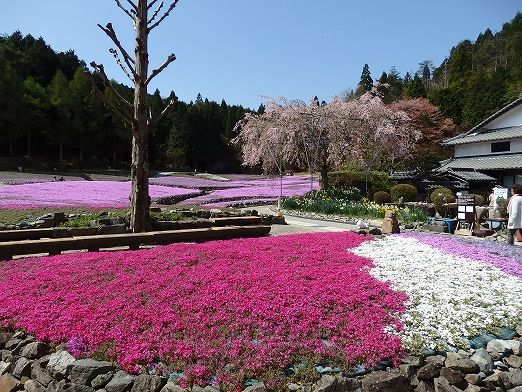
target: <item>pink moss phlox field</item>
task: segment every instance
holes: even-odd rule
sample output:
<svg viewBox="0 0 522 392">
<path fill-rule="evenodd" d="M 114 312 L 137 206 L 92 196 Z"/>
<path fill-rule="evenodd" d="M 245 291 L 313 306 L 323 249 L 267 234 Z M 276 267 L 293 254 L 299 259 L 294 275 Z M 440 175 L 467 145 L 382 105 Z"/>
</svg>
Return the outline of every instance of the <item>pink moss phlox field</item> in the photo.
<svg viewBox="0 0 522 392">
<path fill-rule="evenodd" d="M 488 241 L 437 235 L 417 233 L 408 233 L 400 235 L 414 238 L 418 241 L 436 248 L 447 253 L 486 263 L 495 266 L 507 274 L 522 278 L 522 250 L 515 247 Z"/>
<path fill-rule="evenodd" d="M 391 327 L 400 330 L 399 314 L 405 310 L 405 295 L 392 290 L 389 284 L 378 281 L 368 273 L 373 261 L 353 254 L 346 249 L 358 246 L 366 239 L 353 233 L 319 233 L 209 242 L 201 244 L 177 244 L 146 250 L 103 253 L 82 253 L 0 262 L 0 324 L 11 324 L 35 334 L 38 339 L 48 339 L 55 342 L 68 341 L 72 348 L 88 347 L 85 355 L 93 354 L 101 345 L 126 370 L 137 372 L 141 366 L 153 366 L 158 360 L 168 364 L 172 370 L 183 371 L 187 381 L 207 385 L 211 374 L 218 383 L 239 386 L 243 380 L 258 376 L 271 367 L 279 369 L 308 355 L 339 359 L 346 364 L 373 364 L 384 358 L 398 359 L 403 353 L 399 337 L 386 331 Z"/>
<path fill-rule="evenodd" d="M 55 182 L 36 183 L 5 186 L 0 186 L 0 208 L 11 209 L 49 207 L 84 206 L 106 208 L 123 208 L 128 206 L 131 187 L 131 182 L 109 181 L 59 181 Z M 159 197 L 175 195 L 184 195 L 197 194 L 195 190 L 189 189 L 152 185 L 149 188 L 149 193 L 153 200 Z"/>
</svg>

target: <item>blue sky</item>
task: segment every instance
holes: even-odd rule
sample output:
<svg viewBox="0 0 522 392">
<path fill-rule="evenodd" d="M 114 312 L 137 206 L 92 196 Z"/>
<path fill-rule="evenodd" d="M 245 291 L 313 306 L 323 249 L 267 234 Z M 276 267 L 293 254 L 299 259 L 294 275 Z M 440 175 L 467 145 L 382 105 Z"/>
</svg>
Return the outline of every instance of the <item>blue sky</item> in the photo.
<svg viewBox="0 0 522 392">
<path fill-rule="evenodd" d="M 169 53 L 175 53 L 178 59 L 151 83 L 151 91 L 158 87 L 164 97 L 172 90 L 184 101 L 194 100 L 198 92 L 212 100 L 256 108 L 264 101 L 263 97 L 284 97 L 308 101 L 314 94 L 327 101 L 346 90 L 356 87 L 364 64 L 368 62 L 374 80 L 394 65 L 403 76 L 407 71 L 416 71 L 420 62 L 428 59 L 438 66 L 457 43 L 465 39 L 473 40 L 489 26 L 495 34 L 522 9 L 520 0 L 440 0 L 434 1 L 412 0 L 379 1 L 333 0 L 181 0 L 175 10 L 149 37 L 151 70 L 162 63 Z M 4 0 L 0 17 L 0 33 L 10 34 L 16 30 L 38 37 L 42 36 L 53 49 L 60 51 L 71 49 L 88 63 L 94 60 L 105 65 L 109 77 L 130 85 L 108 52 L 111 42 L 96 25 L 111 22 L 131 53 L 133 44 L 130 20 L 111 0 Z"/>
</svg>

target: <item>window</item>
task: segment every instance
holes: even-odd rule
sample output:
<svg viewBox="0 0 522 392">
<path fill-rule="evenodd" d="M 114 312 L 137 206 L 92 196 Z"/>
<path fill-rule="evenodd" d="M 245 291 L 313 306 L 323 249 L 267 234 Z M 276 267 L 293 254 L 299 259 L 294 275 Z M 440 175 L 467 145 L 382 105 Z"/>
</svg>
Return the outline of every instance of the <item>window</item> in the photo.
<svg viewBox="0 0 522 392">
<path fill-rule="evenodd" d="M 492 153 L 499 152 L 503 152 L 510 151 L 510 141 L 505 141 L 507 142 L 496 142 L 491 144 L 491 151 Z"/>
</svg>

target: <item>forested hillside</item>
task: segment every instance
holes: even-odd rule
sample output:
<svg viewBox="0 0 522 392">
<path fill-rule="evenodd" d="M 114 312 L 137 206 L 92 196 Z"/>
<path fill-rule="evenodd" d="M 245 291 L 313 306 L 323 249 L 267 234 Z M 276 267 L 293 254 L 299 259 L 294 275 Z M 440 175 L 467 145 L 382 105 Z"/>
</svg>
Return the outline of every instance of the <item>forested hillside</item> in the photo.
<svg viewBox="0 0 522 392">
<path fill-rule="evenodd" d="M 82 165 L 117 166 L 127 167 L 130 156 L 130 132 L 91 91 L 92 87 L 84 72 L 86 64 L 71 51 L 58 53 L 48 46 L 42 37 L 38 39 L 16 32 L 10 35 L 0 36 L 0 156 L 43 156 L 50 160 Z M 402 74 L 394 67 L 374 79 L 368 65 L 364 65 L 357 90 L 348 94 L 347 98 L 360 95 L 376 86 L 384 102 L 408 113 L 423 136 L 414 158 L 402 163 L 399 168 L 416 168 L 427 172 L 448 155 L 448 151 L 440 148 L 440 141 L 457 133 L 469 129 L 519 96 L 522 91 L 522 14 L 519 13 L 497 33 L 487 29 L 473 41 L 465 40 L 451 49 L 449 57 L 436 67 L 430 60 L 420 61 L 418 71 Z M 234 105 L 210 101 L 199 95 L 190 103 L 178 101 L 169 115 L 150 131 L 150 161 L 153 167 L 162 168 L 168 165 L 176 170 L 232 171 L 239 168 L 239 154 L 230 147 L 234 125 L 249 109 Z M 159 114 L 176 93 L 156 90 L 150 97 L 151 115 Z M 128 87 L 114 82 L 120 93 L 132 101 L 132 90 Z M 110 98 L 112 93 L 106 89 L 105 95 Z"/>
<path fill-rule="evenodd" d="M 394 102 L 403 99 L 427 97 L 431 103 L 437 106 L 444 115 L 451 118 L 462 131 L 468 130 L 522 94 L 522 14 L 518 13 L 509 23 L 505 23 L 500 31 L 495 34 L 488 28 L 473 41 L 466 39 L 451 49 L 449 57 L 435 67 L 430 59 L 420 62 L 418 70 L 412 73 L 408 72 L 403 76 L 394 68 L 378 77 L 380 91 L 386 102 Z M 357 95 L 369 89 L 374 82 L 368 66 L 364 65 L 358 89 L 352 94 Z"/>
<path fill-rule="evenodd" d="M 62 53 L 55 52 L 42 38 L 36 39 L 30 35 L 24 36 L 18 31 L 11 35 L 0 37 L 0 156 L 44 156 L 49 159 L 68 163 L 103 166 L 127 166 L 130 157 L 131 133 L 92 92 L 91 82 L 84 74 L 86 67 L 84 62 L 78 58 L 72 50 Z M 171 164 L 176 170 L 202 170 L 229 171 L 238 167 L 239 163 L 228 142 L 235 124 L 248 110 L 240 106 L 228 105 L 224 100 L 220 104 L 203 98 L 198 94 L 194 102 L 186 103 L 179 100 L 168 116 L 155 128 L 151 130 L 150 145 L 150 161 L 153 166 L 160 167 Z M 157 90 L 149 97 L 152 115 L 160 112 L 175 95 L 172 91 L 167 97 Z M 121 93 L 131 101 L 133 92 L 129 87 L 114 82 Z M 105 94 L 110 98 L 111 90 L 105 90 Z"/>
</svg>

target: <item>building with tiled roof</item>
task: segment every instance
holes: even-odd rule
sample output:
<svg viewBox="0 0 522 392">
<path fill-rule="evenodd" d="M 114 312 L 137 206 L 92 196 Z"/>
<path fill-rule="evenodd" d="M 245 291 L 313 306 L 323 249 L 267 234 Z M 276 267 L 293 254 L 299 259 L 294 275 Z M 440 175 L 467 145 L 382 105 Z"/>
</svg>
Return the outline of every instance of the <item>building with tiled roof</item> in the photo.
<svg viewBox="0 0 522 392">
<path fill-rule="evenodd" d="M 443 144 L 454 147 L 454 154 L 452 158 L 441 162 L 441 167 L 436 170 L 440 173 L 449 173 L 462 178 L 495 178 L 500 185 L 509 187 L 514 183 L 522 183 L 522 96 L 516 100 L 489 117 L 470 130 L 444 141 Z"/>
</svg>

